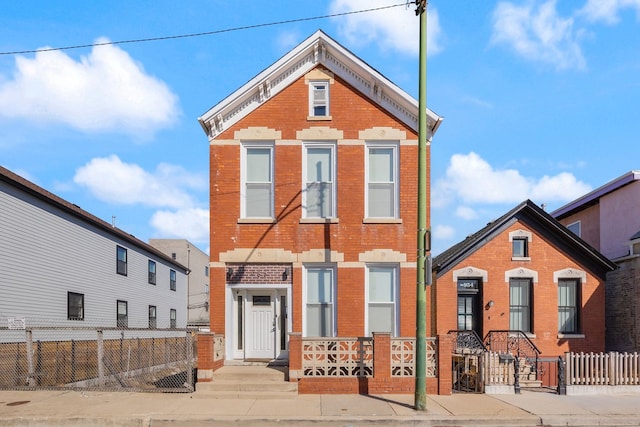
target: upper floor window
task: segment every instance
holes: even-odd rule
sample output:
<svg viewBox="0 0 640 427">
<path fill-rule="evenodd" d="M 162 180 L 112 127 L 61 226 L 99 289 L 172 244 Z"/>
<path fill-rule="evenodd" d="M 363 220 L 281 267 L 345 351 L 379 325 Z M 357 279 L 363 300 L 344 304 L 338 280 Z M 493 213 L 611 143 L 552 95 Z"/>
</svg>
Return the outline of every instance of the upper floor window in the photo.
<svg viewBox="0 0 640 427">
<path fill-rule="evenodd" d="M 84 294 L 76 293 L 72 292 L 68 292 L 68 320 L 84 320 Z"/>
<path fill-rule="evenodd" d="M 335 216 L 335 145 L 331 144 L 324 144 L 313 143 L 305 145 L 303 152 L 304 157 L 303 162 L 303 175 L 304 187 L 302 196 L 303 214 L 304 218 L 334 218 Z"/>
<path fill-rule="evenodd" d="M 515 230 L 508 233 L 509 239 L 512 245 L 512 260 L 529 260 L 530 255 L 529 252 L 530 247 L 529 247 L 533 237 L 533 233 L 529 231 L 522 229 L 518 229 L 520 230 Z"/>
<path fill-rule="evenodd" d="M 334 302 L 335 286 L 334 280 L 335 274 L 334 268 L 329 266 L 319 266 L 305 268 L 305 279 L 306 283 L 305 292 L 305 310 L 303 314 L 305 318 L 304 322 L 305 336 L 314 337 L 330 337 L 334 336 L 334 326 L 335 306 Z"/>
<path fill-rule="evenodd" d="M 174 270 L 170 270 L 170 290 L 175 291 L 176 291 L 176 271 Z"/>
<path fill-rule="evenodd" d="M 149 259 L 148 264 L 148 283 L 151 284 L 155 285 L 156 283 L 156 262 Z"/>
<path fill-rule="evenodd" d="M 330 115 L 329 108 L 329 80 L 325 81 L 311 81 L 309 84 L 309 91 L 310 89 L 309 97 L 310 111 L 309 116 L 314 117 L 325 117 Z"/>
<path fill-rule="evenodd" d="M 398 218 L 398 212 L 397 155 L 397 146 L 367 145 L 366 170 L 366 194 L 365 198 L 366 208 L 366 217 L 371 218 Z"/>
<path fill-rule="evenodd" d="M 204 273 L 207 278 L 209 275 L 209 268 L 210 267 L 206 266 L 204 268 Z"/>
<path fill-rule="evenodd" d="M 579 237 L 581 237 L 581 222 L 579 221 L 577 221 L 567 225 L 567 228 L 572 232 Z"/>
<path fill-rule="evenodd" d="M 273 146 L 259 146 L 243 145 L 241 164 L 242 171 L 241 202 L 241 216 L 244 218 L 274 218 L 273 185 Z"/>
<path fill-rule="evenodd" d="M 390 332 L 394 337 L 397 333 L 397 324 L 396 320 L 397 316 L 397 268 L 393 266 L 369 266 L 367 278 L 367 329 L 366 334 L 370 335 L 374 332 Z"/>
<path fill-rule="evenodd" d="M 128 328 L 128 305 L 127 301 L 117 300 L 117 328 Z"/>
<path fill-rule="evenodd" d="M 123 275 L 127 276 L 127 249 L 124 248 L 120 246 L 117 246 L 117 273 Z"/>
<path fill-rule="evenodd" d="M 528 240 L 525 238 L 514 238 L 512 241 L 512 257 L 528 257 Z"/>
<path fill-rule="evenodd" d="M 568 334 L 578 334 L 580 330 L 579 319 L 580 295 L 580 281 L 576 279 L 558 279 L 558 332 Z"/>
</svg>

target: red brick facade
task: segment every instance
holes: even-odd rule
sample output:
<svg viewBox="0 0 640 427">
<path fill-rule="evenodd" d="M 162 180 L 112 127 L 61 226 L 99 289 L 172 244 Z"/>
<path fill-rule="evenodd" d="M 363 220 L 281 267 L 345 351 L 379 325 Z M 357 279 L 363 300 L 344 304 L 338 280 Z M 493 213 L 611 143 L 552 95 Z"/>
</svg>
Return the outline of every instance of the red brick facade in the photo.
<svg viewBox="0 0 640 427">
<path fill-rule="evenodd" d="M 301 341 L 307 335 L 305 285 L 310 268 L 332 268 L 332 321 L 327 336 L 359 338 L 368 334 L 367 270 L 374 265 L 394 270 L 394 336 L 415 337 L 415 303 L 418 164 L 417 102 L 320 32 L 292 51 L 298 54 L 284 57 L 200 119 L 210 141 L 210 221 L 211 331 L 225 336 L 227 358 L 242 359 L 254 358 L 249 346 L 260 340 L 255 331 L 261 305 L 274 304 L 275 357 L 289 357 L 290 370 L 300 371 Z M 333 190 L 335 195 L 335 214 L 305 217 L 304 205 L 307 181 L 304 176 L 307 144 L 330 146 L 332 151 Z M 254 218 L 243 214 L 243 181 L 247 173 L 243 162 L 249 147 L 269 147 L 272 165 L 273 217 Z M 382 218 L 367 218 L 366 210 L 368 146 L 392 147 L 393 155 L 395 213 Z M 380 377 L 389 377 L 378 371 L 378 375 L 364 385 L 361 379 L 335 379 L 301 381 L 299 390 L 337 392 L 371 390 L 377 392 L 412 391 L 413 379 L 390 383 Z M 328 85 L 328 115 L 316 115 L 311 106 L 313 82 L 319 79 Z M 441 120 L 429 111 L 429 139 Z M 435 379 L 430 382 L 430 390 L 437 390 Z M 379 364 L 390 358 L 377 355 Z M 430 173 L 427 169 L 427 188 Z"/>
<path fill-rule="evenodd" d="M 504 227 L 496 227 L 497 233 L 492 233 L 489 239 L 479 239 L 476 247 L 472 250 L 467 250 L 468 254 L 447 266 L 446 272 L 439 273 L 431 290 L 436 304 L 437 319 L 434 328 L 436 334 L 445 334 L 449 331 L 458 329 L 458 281 L 464 279 L 478 279 L 480 283 L 479 297 L 481 302 L 475 307 L 481 311 L 480 316 L 475 324 L 478 334 L 482 339 L 491 331 L 514 329 L 510 326 L 510 289 L 509 282 L 511 278 L 521 278 L 532 282 L 530 298 L 531 330 L 528 336 L 541 352 L 542 356 L 557 356 L 569 351 L 576 352 L 602 352 L 605 348 L 605 274 L 601 264 L 596 269 L 590 260 L 580 255 L 557 235 L 539 227 L 537 223 L 519 218 Z M 559 331 L 559 308 L 558 281 L 563 279 L 577 279 L 579 283 L 578 332 L 564 334 Z M 528 257 L 514 257 L 510 235 L 515 236 L 528 235 Z"/>
</svg>

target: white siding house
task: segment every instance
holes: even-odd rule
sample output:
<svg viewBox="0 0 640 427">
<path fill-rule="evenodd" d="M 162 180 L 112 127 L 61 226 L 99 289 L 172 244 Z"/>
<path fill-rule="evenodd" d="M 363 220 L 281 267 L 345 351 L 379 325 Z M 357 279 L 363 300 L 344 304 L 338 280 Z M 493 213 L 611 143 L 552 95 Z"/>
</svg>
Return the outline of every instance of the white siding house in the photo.
<svg viewBox="0 0 640 427">
<path fill-rule="evenodd" d="M 0 166 L 0 326 L 10 318 L 25 319 L 26 324 L 59 326 L 116 327 L 120 325 L 130 328 L 185 328 L 187 324 L 187 268 L 146 243 L 28 181 Z"/>
</svg>

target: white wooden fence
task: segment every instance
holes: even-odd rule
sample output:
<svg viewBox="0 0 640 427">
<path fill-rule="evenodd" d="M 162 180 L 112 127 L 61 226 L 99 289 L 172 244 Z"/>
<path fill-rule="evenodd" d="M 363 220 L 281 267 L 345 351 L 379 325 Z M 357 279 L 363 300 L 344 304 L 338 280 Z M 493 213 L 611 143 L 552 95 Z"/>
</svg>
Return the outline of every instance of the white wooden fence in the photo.
<svg viewBox="0 0 640 427">
<path fill-rule="evenodd" d="M 565 353 L 567 385 L 640 385 L 640 355 L 637 353 L 624 353 L 611 352 L 607 353 Z"/>
</svg>

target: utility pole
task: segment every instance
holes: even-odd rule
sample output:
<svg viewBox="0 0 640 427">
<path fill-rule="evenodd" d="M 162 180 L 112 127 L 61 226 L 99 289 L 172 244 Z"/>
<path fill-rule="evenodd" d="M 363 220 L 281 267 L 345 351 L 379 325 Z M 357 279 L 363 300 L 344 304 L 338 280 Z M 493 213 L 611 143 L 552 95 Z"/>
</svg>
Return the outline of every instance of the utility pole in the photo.
<svg viewBox="0 0 640 427">
<path fill-rule="evenodd" d="M 426 411 L 426 295 L 427 277 L 430 277 L 431 271 L 426 271 L 427 259 L 427 229 L 426 200 L 427 190 L 426 186 L 427 170 L 427 107 L 426 103 L 427 95 L 427 84 L 426 80 L 427 66 L 427 0 L 415 0 L 416 12 L 420 19 L 419 79 L 419 110 L 418 114 L 419 120 L 418 135 L 418 198 L 417 221 L 417 246 L 416 327 L 415 376 L 415 411 Z"/>
</svg>

